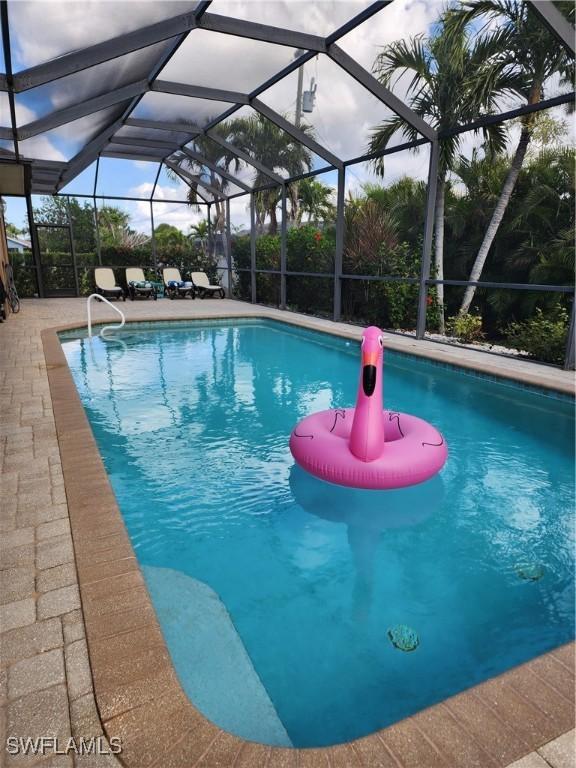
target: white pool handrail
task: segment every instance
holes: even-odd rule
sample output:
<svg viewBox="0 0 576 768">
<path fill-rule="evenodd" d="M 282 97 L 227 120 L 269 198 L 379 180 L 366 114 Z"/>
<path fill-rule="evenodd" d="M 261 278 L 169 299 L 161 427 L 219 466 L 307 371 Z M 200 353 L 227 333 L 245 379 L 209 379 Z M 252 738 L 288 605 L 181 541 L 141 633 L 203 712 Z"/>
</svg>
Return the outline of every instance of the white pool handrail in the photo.
<svg viewBox="0 0 576 768">
<path fill-rule="evenodd" d="M 91 299 L 96 299 L 107 304 L 121 316 L 121 323 L 118 325 L 109 325 L 102 328 L 99 335 L 104 337 L 107 330 L 120 330 L 125 324 L 125 317 L 124 313 L 107 299 L 99 294 L 93 293 L 88 297 L 87 302 L 88 332 L 88 337 L 92 338 L 91 304 Z"/>
</svg>

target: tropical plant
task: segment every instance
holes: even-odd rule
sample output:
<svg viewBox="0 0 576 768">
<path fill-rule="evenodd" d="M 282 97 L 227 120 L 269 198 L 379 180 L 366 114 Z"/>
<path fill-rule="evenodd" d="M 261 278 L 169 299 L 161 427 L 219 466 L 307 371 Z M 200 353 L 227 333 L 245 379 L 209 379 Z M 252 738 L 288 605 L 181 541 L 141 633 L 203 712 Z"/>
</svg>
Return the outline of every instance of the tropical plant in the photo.
<svg viewBox="0 0 576 768">
<path fill-rule="evenodd" d="M 239 158 L 227 148 L 207 136 L 201 135 L 194 139 L 193 144 L 189 145 L 190 150 L 203 157 L 209 162 L 210 166 L 206 165 L 189 154 L 185 150 L 172 157 L 172 162 L 184 172 L 179 177 L 189 186 L 188 197 L 188 203 L 194 210 L 200 210 L 200 203 L 208 203 L 214 206 L 215 215 L 213 221 L 214 231 L 220 233 L 224 238 L 226 230 L 226 214 L 224 198 L 229 185 L 228 179 L 220 174 L 214 168 L 220 166 L 226 172 L 232 172 L 238 171 L 242 164 Z M 228 124 L 222 123 L 214 126 L 213 133 L 223 139 L 227 139 L 229 131 Z M 168 174 L 173 178 L 178 178 L 178 172 L 168 168 Z"/>
<path fill-rule="evenodd" d="M 97 219 L 100 240 L 102 245 L 131 249 L 136 248 L 150 241 L 150 236 L 143 233 L 137 232 L 130 227 L 130 214 L 114 206 L 107 205 L 98 209 Z"/>
<path fill-rule="evenodd" d="M 315 179 L 307 178 L 298 182 L 298 210 L 295 223 L 299 224 L 306 215 L 309 223 L 328 222 L 332 222 L 335 218 L 336 208 L 334 204 L 334 189 Z"/>
<path fill-rule="evenodd" d="M 564 358 L 568 328 L 568 314 L 565 308 L 557 304 L 546 316 L 540 308 L 536 309 L 535 316 L 521 322 L 510 323 L 505 332 L 509 343 L 514 347 L 528 353 L 531 357 L 547 362 L 561 364 Z"/>
<path fill-rule="evenodd" d="M 459 315 L 449 318 L 446 324 L 449 333 L 455 337 L 462 343 L 469 344 L 481 340 L 484 336 L 482 328 L 482 316 L 474 314 L 467 314 L 465 315 Z"/>
<path fill-rule="evenodd" d="M 208 245 L 210 230 L 208 219 L 203 219 L 198 222 L 190 226 L 190 232 L 188 236 L 189 240 L 193 243 L 199 243 L 203 253 L 206 253 Z"/>
<path fill-rule="evenodd" d="M 291 177 L 311 170 L 312 158 L 310 150 L 262 115 L 255 114 L 249 117 L 236 118 L 227 123 L 228 139 L 237 147 L 253 157 L 269 169 L 286 172 Z M 259 226 L 262 232 L 266 216 L 270 218 L 269 233 L 274 234 L 278 228 L 277 211 L 280 195 L 279 187 L 257 192 L 256 197 L 257 211 L 260 215 Z M 296 220 L 298 212 L 297 192 L 292 184 L 289 191 L 291 204 L 289 215 L 292 220 Z M 257 169 L 254 181 L 254 187 L 269 185 L 270 178 Z M 309 135 L 312 131 L 310 126 L 303 124 L 299 129 Z"/>
<path fill-rule="evenodd" d="M 419 35 L 405 40 L 398 40 L 384 47 L 375 60 L 373 70 L 382 84 L 389 87 L 400 77 L 408 73 L 407 96 L 410 108 L 439 132 L 446 134 L 475 119 L 481 111 L 490 112 L 496 108 L 500 96 L 513 90 L 515 84 L 505 65 L 493 56 L 501 49 L 498 31 L 493 37 L 471 39 L 466 25 L 452 25 L 448 34 L 449 22 L 452 10 L 444 13 L 430 36 Z M 461 149 L 462 135 L 457 132 L 440 140 L 435 216 L 434 262 L 436 278 L 443 280 L 444 219 L 447 175 L 453 167 Z M 374 129 L 368 151 L 374 153 L 384 150 L 396 134 L 400 134 L 410 141 L 421 138 L 417 129 L 403 118 L 397 115 L 387 119 Z M 505 145 L 505 130 L 499 125 L 487 125 L 482 130 L 486 147 L 493 152 L 502 150 Z M 437 293 L 440 316 L 440 332 L 444 333 L 444 286 L 439 283 Z M 385 159 L 381 156 L 373 161 L 377 172 L 383 176 Z"/>
<path fill-rule="evenodd" d="M 469 0 L 453 10 L 448 17 L 448 38 L 457 41 L 461 36 L 464 29 L 473 27 L 480 20 L 484 21 L 474 43 L 486 49 L 491 67 L 501 68 L 508 76 L 510 89 L 525 100 L 527 105 L 534 105 L 545 98 L 546 87 L 552 76 L 573 74 L 573 61 L 530 6 L 521 0 Z M 477 282 L 480 278 L 492 244 L 503 219 L 524 162 L 532 133 L 539 120 L 533 113 L 522 116 L 520 137 L 504 183 L 470 273 L 469 281 Z M 467 286 L 460 309 L 461 314 L 468 311 L 474 296 L 476 286 Z M 574 4 L 569 15 L 574 20 Z"/>
<path fill-rule="evenodd" d="M 203 219 L 198 222 L 190 226 L 190 237 L 202 239 L 207 238 L 209 231 L 209 227 L 207 219 Z"/>
<path fill-rule="evenodd" d="M 85 253 L 92 252 L 95 256 L 96 250 L 95 219 L 92 203 L 85 201 L 81 202 L 76 198 L 67 198 L 55 196 L 46 196 L 41 198 L 40 205 L 33 209 L 35 223 L 46 223 L 67 226 L 71 223 L 73 232 L 76 251 Z M 50 237 L 56 242 L 63 243 L 63 236 L 68 240 L 68 233 L 63 231 L 58 234 L 54 231 Z"/>
<path fill-rule="evenodd" d="M 6 234 L 10 236 L 18 237 L 24 234 L 25 230 L 20 229 L 15 225 L 10 222 L 6 222 L 5 226 Z"/>
<path fill-rule="evenodd" d="M 574 169 L 575 151 L 571 148 L 543 151 L 530 160 L 526 173 L 522 175 L 517 183 L 517 188 L 522 197 L 521 205 L 511 205 L 509 211 L 512 215 L 508 217 L 504 228 L 506 232 L 514 233 L 518 243 L 516 248 L 508 250 L 505 255 L 506 265 L 511 273 L 519 269 L 528 271 L 528 282 L 570 285 L 574 280 L 574 208 L 575 200 Z"/>
<path fill-rule="evenodd" d="M 345 209 L 345 237 L 343 257 L 344 270 L 351 273 L 360 272 L 366 274 L 382 275 L 388 273 L 386 262 L 386 255 L 398 246 L 399 240 L 397 222 L 392 212 L 375 197 L 349 195 Z"/>
<path fill-rule="evenodd" d="M 164 248 L 172 248 L 176 246 L 184 246 L 188 243 L 186 236 L 176 227 L 163 222 L 154 229 L 154 236 L 156 247 L 161 249 Z"/>
</svg>

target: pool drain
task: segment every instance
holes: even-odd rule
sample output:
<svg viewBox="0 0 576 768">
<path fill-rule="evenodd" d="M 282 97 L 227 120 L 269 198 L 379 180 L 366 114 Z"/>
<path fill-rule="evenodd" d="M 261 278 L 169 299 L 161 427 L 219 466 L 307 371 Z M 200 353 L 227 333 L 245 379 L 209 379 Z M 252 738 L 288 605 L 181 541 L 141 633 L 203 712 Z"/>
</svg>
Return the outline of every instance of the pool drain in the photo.
<svg viewBox="0 0 576 768">
<path fill-rule="evenodd" d="M 538 563 L 524 563 L 516 566 L 516 574 L 522 579 L 529 581 L 539 581 L 544 575 L 544 569 L 542 565 Z"/>
<path fill-rule="evenodd" d="M 416 632 L 411 628 L 405 625 L 398 625 L 389 629 L 387 634 L 394 647 L 405 652 L 410 652 L 415 650 L 419 644 L 419 638 Z"/>
</svg>

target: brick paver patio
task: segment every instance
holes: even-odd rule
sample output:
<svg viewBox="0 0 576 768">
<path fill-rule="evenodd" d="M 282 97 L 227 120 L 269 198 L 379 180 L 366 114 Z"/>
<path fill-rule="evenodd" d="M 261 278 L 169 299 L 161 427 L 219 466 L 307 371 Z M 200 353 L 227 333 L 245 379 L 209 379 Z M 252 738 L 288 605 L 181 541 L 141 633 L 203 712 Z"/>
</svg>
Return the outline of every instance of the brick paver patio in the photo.
<svg viewBox="0 0 576 768">
<path fill-rule="evenodd" d="M 89 738 L 102 736 L 103 730 L 95 699 L 59 448 L 40 330 L 85 319 L 84 299 L 24 301 L 21 313 L 0 326 L 0 459 L 2 472 L 0 494 L 0 731 L 2 742 L 9 736 L 57 736 L 63 744 L 71 736 Z M 297 765 L 367 766 L 394 765 L 401 768 L 418 765 L 429 768 L 429 758 L 419 754 L 415 744 L 402 739 L 401 728 L 386 742 L 387 761 L 374 753 L 371 739 L 340 747 L 328 758 L 325 750 L 297 750 Z M 555 655 L 549 675 L 545 663 L 541 664 L 539 684 L 548 696 L 535 705 L 543 717 L 554 719 L 556 702 L 566 732 L 574 718 L 569 688 L 573 685 L 573 649 Z M 144 302 L 122 305 L 129 317 L 195 317 L 212 312 L 245 313 L 248 309 L 268 314 L 269 310 L 230 301 Z M 268 762 L 272 750 L 263 747 L 237 748 L 238 740 L 223 734 L 198 761 L 207 766 L 249 765 L 258 768 Z M 518 768 L 568 768 L 574 766 L 574 731 L 550 742 L 514 764 Z M 9 765 L 76 766 L 102 768 L 120 764 L 112 755 L 78 756 L 74 755 L 14 756 L 1 750 L 0 762 Z M 541 383 L 554 376 L 565 391 L 571 385 L 572 375 L 524 363 L 523 377 L 532 376 Z M 464 722 L 468 717 L 468 733 L 474 733 L 474 716 L 456 696 L 446 707 L 455 721 Z M 491 707 L 496 721 L 506 709 L 506 692 L 494 681 Z M 450 753 L 440 750 L 436 764 L 451 767 Z M 96 320 L 113 317 L 106 307 L 95 307 Z M 429 741 L 435 740 L 435 720 L 431 715 Z M 509 361 L 489 360 L 490 365 L 506 365 Z M 522 679 L 519 674 L 517 687 L 522 698 Z M 475 739 L 459 746 L 465 752 Z M 156 754 L 157 765 L 168 765 Z M 477 353 L 460 353 L 470 360 Z M 521 744 L 515 752 L 523 755 Z"/>
</svg>

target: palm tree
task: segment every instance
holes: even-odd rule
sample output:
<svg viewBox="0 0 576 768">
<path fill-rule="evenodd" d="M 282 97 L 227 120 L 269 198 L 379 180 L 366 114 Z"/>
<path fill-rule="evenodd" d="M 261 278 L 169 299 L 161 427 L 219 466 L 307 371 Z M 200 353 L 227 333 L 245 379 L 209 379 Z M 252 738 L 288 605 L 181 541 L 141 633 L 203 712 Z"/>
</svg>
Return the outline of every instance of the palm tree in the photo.
<svg viewBox="0 0 576 768">
<path fill-rule="evenodd" d="M 190 226 L 190 234 L 195 237 L 200 238 L 205 238 L 208 233 L 208 222 L 204 219 L 195 224 Z"/>
<path fill-rule="evenodd" d="M 386 187 L 368 183 L 363 185 L 362 190 L 367 199 L 373 200 L 379 204 L 383 210 L 390 212 L 398 223 L 398 232 L 402 234 L 402 239 L 416 246 L 421 240 L 424 224 L 425 203 L 427 190 L 425 182 L 416 180 L 407 176 L 403 176 Z"/>
<path fill-rule="evenodd" d="M 194 149 L 212 164 L 221 166 L 225 171 L 239 169 L 241 165 L 239 158 L 227 149 L 208 137 L 200 135 L 194 139 Z M 179 153 L 173 158 L 173 162 L 187 172 L 224 193 L 230 184 L 227 180 L 211 168 L 183 153 Z M 215 211 L 214 224 L 214 231 L 224 236 L 225 232 L 225 203 L 217 198 L 213 203 Z M 188 182 L 190 186 L 188 197 L 189 204 L 198 210 L 198 204 L 204 194 L 201 183 Z M 223 138 L 227 137 L 228 130 L 226 124 L 217 124 L 213 130 Z M 168 169 L 169 175 L 175 176 L 174 172 Z"/>
<path fill-rule="evenodd" d="M 243 117 L 232 120 L 227 124 L 228 138 L 236 146 L 252 156 L 270 169 L 284 171 L 291 176 L 311 170 L 312 158 L 310 150 L 266 118 L 259 114 L 255 114 L 249 117 Z M 278 225 L 277 218 L 277 210 L 279 199 L 278 188 L 257 192 L 257 210 L 270 218 L 269 234 L 276 234 Z M 267 185 L 271 180 L 258 170 L 254 182 L 255 187 Z M 291 217 L 295 218 L 298 208 L 298 201 L 293 199 L 291 194 Z M 300 130 L 311 134 L 311 126 L 301 125 Z M 265 222 L 260 221 L 262 227 Z"/>
<path fill-rule="evenodd" d="M 314 179 L 308 178 L 298 182 L 299 219 L 298 224 L 302 215 L 307 214 L 309 222 L 328 221 L 334 220 L 335 216 L 335 206 L 333 202 L 333 196 L 334 190 L 330 187 Z"/>
<path fill-rule="evenodd" d="M 344 246 L 343 261 L 346 272 L 354 272 L 358 267 L 359 262 L 363 267 L 369 264 L 370 273 L 381 275 L 384 271 L 382 267 L 385 262 L 385 255 L 398 246 L 399 242 L 398 223 L 390 208 L 383 204 L 380 195 L 374 194 L 367 194 L 365 189 L 363 196 L 355 196 L 349 193 L 345 208 L 345 228 L 346 236 Z M 375 188 L 368 187 L 369 191 Z"/>
<path fill-rule="evenodd" d="M 476 118 L 481 111 L 493 112 L 499 96 L 511 92 L 516 85 L 505 64 L 494 56 L 500 49 L 499 32 L 495 32 L 493 37 L 470 40 L 466 25 L 457 28 L 453 25 L 448 35 L 448 24 L 452 11 L 446 11 L 430 36 L 419 35 L 406 40 L 398 40 L 384 47 L 375 60 L 373 70 L 381 83 L 388 87 L 398 78 L 405 74 L 411 75 L 407 90 L 408 101 L 412 110 L 440 132 L 452 130 Z M 443 280 L 444 225 L 447 177 L 457 159 L 461 147 L 462 135 L 458 134 L 441 139 L 435 207 L 434 265 L 437 279 Z M 369 145 L 369 153 L 377 152 L 386 148 L 394 136 L 399 134 L 409 141 L 422 138 L 416 129 L 398 115 L 387 119 L 374 129 Z M 493 152 L 502 151 L 505 145 L 505 131 L 500 125 L 482 128 L 486 146 Z M 440 332 L 444 333 L 444 286 L 439 283 L 437 292 Z M 377 173 L 384 175 L 384 157 L 373 161 Z"/>
<path fill-rule="evenodd" d="M 523 179 L 523 198 L 521 206 L 516 206 L 516 213 L 507 220 L 507 225 L 502 229 L 511 231 L 521 241 L 517 248 L 506 250 L 504 265 L 512 271 L 521 268 L 528 271 L 528 282 L 572 285 L 574 281 L 574 166 L 575 154 L 572 148 L 565 147 L 544 150 L 531 160 Z"/>
<path fill-rule="evenodd" d="M 471 0 L 464 3 L 450 15 L 450 23 L 457 39 L 464 28 L 482 19 L 487 22 L 478 36 L 478 43 L 492 50 L 494 63 L 500 62 L 507 67 L 511 77 L 515 82 L 513 90 L 524 99 L 528 105 L 534 105 L 544 99 L 546 86 L 552 75 L 562 75 L 565 80 L 569 72 L 573 76 L 573 62 L 566 50 L 551 34 L 527 3 L 517 0 Z M 475 282 L 480 279 L 487 257 L 504 216 L 524 162 L 533 130 L 538 121 L 534 113 L 522 117 L 520 137 L 503 186 L 470 273 L 470 281 Z M 468 312 L 476 290 L 474 286 L 467 286 L 460 309 L 461 315 Z M 574 3 L 569 12 L 574 19 Z"/>
</svg>

